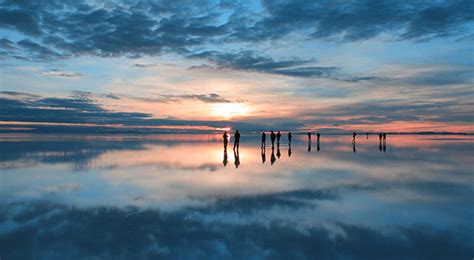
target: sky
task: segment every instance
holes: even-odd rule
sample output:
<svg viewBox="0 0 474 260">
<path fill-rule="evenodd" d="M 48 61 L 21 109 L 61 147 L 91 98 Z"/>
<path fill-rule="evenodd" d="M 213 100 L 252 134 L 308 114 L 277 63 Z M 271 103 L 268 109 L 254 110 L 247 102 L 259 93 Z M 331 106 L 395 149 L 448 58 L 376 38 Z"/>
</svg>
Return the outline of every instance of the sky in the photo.
<svg viewBox="0 0 474 260">
<path fill-rule="evenodd" d="M 276 130 L 302 132 L 310 131 L 331 132 L 359 131 L 366 132 L 418 132 L 433 131 L 474 132 L 474 2 L 469 0 L 437 1 L 362 0 L 310 1 L 204 1 L 199 0 L 169 1 L 86 1 L 78 0 L 54 1 L 0 0 L 0 131 L 216 131 L 239 129 L 244 132 Z"/>
</svg>

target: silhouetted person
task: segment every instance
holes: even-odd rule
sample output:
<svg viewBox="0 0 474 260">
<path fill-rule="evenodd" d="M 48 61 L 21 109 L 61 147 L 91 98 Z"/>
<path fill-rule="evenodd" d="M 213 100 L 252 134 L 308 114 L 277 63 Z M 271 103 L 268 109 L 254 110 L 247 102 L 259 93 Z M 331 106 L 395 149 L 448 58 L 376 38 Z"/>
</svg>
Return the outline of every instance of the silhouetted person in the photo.
<svg viewBox="0 0 474 260">
<path fill-rule="evenodd" d="M 227 147 L 224 147 L 224 153 L 223 164 L 225 167 L 228 163 L 228 160 Z"/>
<path fill-rule="evenodd" d="M 279 147 L 280 144 L 281 134 L 279 130 L 276 135 L 277 139 L 277 146 Z"/>
<path fill-rule="evenodd" d="M 379 151 L 382 152 L 382 142 L 380 138 L 379 147 Z"/>
<path fill-rule="evenodd" d="M 261 147 L 266 147 L 266 136 L 265 132 L 262 132 L 261 141 Z"/>
<path fill-rule="evenodd" d="M 369 133 L 366 133 L 366 139 L 370 138 L 369 137 Z"/>
<path fill-rule="evenodd" d="M 354 142 L 356 141 L 352 142 L 353 153 L 356 153 L 356 142 Z"/>
<path fill-rule="evenodd" d="M 292 135 L 292 133 L 290 132 L 288 132 L 288 144 L 291 145 Z"/>
<path fill-rule="evenodd" d="M 223 136 L 223 140 L 224 148 L 227 149 L 228 140 L 228 136 L 227 132 L 224 132 Z"/>
<path fill-rule="evenodd" d="M 317 136 L 317 142 L 321 141 L 320 140 L 320 133 L 318 131 Z"/>
<path fill-rule="evenodd" d="M 266 160 L 266 148 L 264 147 L 262 147 L 261 150 L 262 164 L 264 164 Z"/>
<path fill-rule="evenodd" d="M 288 157 L 291 157 L 292 152 L 291 147 L 291 143 L 288 148 Z"/>
<path fill-rule="evenodd" d="M 317 150 L 319 153 L 320 149 L 320 143 L 321 142 L 317 141 Z"/>
<path fill-rule="evenodd" d="M 278 144 L 277 147 L 277 153 L 276 154 L 279 159 L 281 156 L 281 154 L 280 149 Z"/>
<path fill-rule="evenodd" d="M 271 136 L 270 134 L 272 145 L 272 149 L 274 146 L 274 144 L 276 137 L 275 133 L 272 131 L 271 132 Z"/>
<path fill-rule="evenodd" d="M 383 152 L 386 152 L 386 133 L 383 133 Z"/>
<path fill-rule="evenodd" d="M 271 165 L 273 165 L 275 163 L 276 159 L 274 151 L 274 148 L 272 148 L 271 161 Z"/>
<path fill-rule="evenodd" d="M 310 152 L 311 150 L 311 139 L 308 139 L 308 150 L 306 151 Z"/>
<path fill-rule="evenodd" d="M 356 141 L 356 134 L 357 136 L 356 132 L 353 132 L 353 136 L 352 143 L 355 143 Z"/>
<path fill-rule="evenodd" d="M 239 152 L 238 145 L 236 150 L 235 148 L 234 151 L 234 163 L 236 168 L 238 168 L 240 164 Z"/>
<path fill-rule="evenodd" d="M 383 135 L 382 133 L 379 133 L 379 141 L 381 144 Z"/>
<path fill-rule="evenodd" d="M 240 141 L 240 134 L 238 130 L 236 130 L 234 134 L 234 144 L 233 149 L 235 150 L 236 148 L 239 149 Z"/>
<path fill-rule="evenodd" d="M 309 132 L 307 133 L 309 142 L 311 142 L 311 132 Z"/>
</svg>

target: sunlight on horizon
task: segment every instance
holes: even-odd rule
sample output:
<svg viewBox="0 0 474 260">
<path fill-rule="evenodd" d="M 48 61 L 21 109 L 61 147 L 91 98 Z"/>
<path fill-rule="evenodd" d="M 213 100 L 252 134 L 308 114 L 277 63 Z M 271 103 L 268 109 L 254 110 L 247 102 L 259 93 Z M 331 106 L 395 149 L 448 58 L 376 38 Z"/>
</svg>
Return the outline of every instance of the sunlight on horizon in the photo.
<svg viewBox="0 0 474 260">
<path fill-rule="evenodd" d="M 213 104 L 212 107 L 211 114 L 214 116 L 219 117 L 225 119 L 230 119 L 237 116 L 245 116 L 249 115 L 250 110 L 249 107 L 241 103 L 216 103 L 218 104 Z"/>
</svg>

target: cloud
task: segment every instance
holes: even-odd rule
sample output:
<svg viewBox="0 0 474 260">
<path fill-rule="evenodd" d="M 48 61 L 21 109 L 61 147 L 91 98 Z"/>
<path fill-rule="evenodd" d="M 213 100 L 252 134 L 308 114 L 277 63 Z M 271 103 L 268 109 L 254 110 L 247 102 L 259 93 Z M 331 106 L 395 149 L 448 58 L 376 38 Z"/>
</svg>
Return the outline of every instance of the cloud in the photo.
<svg viewBox="0 0 474 260">
<path fill-rule="evenodd" d="M 149 68 L 157 66 L 156 64 L 142 64 L 138 63 L 133 65 L 135 66 L 133 67 L 142 68 Z"/>
<path fill-rule="evenodd" d="M 76 72 L 67 71 L 55 70 L 49 70 L 51 71 L 43 72 L 42 75 L 45 76 L 55 77 L 64 78 L 79 78 L 84 76 L 84 74 Z"/>
<path fill-rule="evenodd" d="M 266 226 L 258 223 L 248 222 L 238 225 L 217 221 L 208 222 L 193 218 L 193 209 L 169 213 L 156 210 L 136 208 L 124 209 L 113 207 L 99 207 L 89 208 L 73 207 L 51 203 L 25 202 L 4 205 L 0 217 L 13 225 L 6 227 L 0 239 L 0 249 L 7 258 L 12 259 L 36 257 L 43 258 L 139 258 L 261 258 L 284 259 L 314 258 L 335 259 L 343 258 L 366 259 L 377 259 L 391 256 L 398 258 L 446 259 L 451 258 L 461 259 L 470 257 L 473 247 L 469 240 L 454 231 L 427 226 L 394 227 L 394 232 L 386 232 L 363 226 L 347 224 L 338 222 L 332 225 L 340 232 L 335 234 L 329 227 L 315 226 L 305 227 L 303 231 L 296 229 L 294 223 L 283 221 L 275 221 Z M 103 234 L 90 243 L 90 237 L 98 233 Z"/>
<path fill-rule="evenodd" d="M 297 77 L 310 77 L 329 78 L 336 74 L 341 69 L 337 67 L 329 67 L 307 66 L 309 64 L 314 63 L 314 60 L 303 60 L 296 58 L 277 61 L 269 57 L 261 56 L 251 51 L 244 51 L 236 53 L 223 53 L 215 51 L 208 51 L 189 55 L 188 57 L 208 60 L 219 68 L 235 69 L 238 70 L 253 71 L 279 75 Z"/>
<path fill-rule="evenodd" d="M 373 38 L 383 34 L 391 35 L 394 40 L 426 41 L 434 38 L 453 37 L 462 38 L 472 34 L 469 26 L 473 24 L 474 2 L 467 0 L 443 1 L 426 1 L 364 0 L 333 2 L 323 0 L 315 1 L 263 1 L 260 8 L 240 2 L 230 4 L 226 2 L 202 1 L 197 4 L 183 0 L 171 4 L 167 1 L 135 1 L 117 4 L 82 1 L 39 1 L 35 2 L 4 0 L 0 9 L 0 27 L 16 31 L 27 37 L 9 46 L 21 49 L 4 51 L 2 55 L 20 59 L 37 60 L 59 59 L 74 56 L 88 55 L 105 57 L 114 56 L 138 57 L 145 55 L 157 56 L 166 53 L 182 53 L 190 49 L 205 49 L 209 46 L 223 43 L 240 44 L 286 38 L 290 34 L 300 34 L 307 38 L 314 38 L 332 41 L 357 41 Z M 307 68 L 307 71 L 281 71 L 289 75 L 316 75 L 319 68 Z M 324 68 L 321 73 L 327 73 Z"/>
</svg>

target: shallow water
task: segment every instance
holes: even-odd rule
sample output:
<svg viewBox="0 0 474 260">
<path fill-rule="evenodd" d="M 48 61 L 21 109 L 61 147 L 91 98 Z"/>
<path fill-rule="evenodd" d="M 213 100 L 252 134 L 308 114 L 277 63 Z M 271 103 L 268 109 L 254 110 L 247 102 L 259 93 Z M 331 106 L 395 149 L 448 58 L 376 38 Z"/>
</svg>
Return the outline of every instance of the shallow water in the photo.
<svg viewBox="0 0 474 260">
<path fill-rule="evenodd" d="M 294 135 L 290 153 L 285 135 L 279 147 L 272 150 L 267 137 L 267 148 L 262 156 L 259 136 L 243 135 L 238 155 L 233 152 L 231 143 L 225 154 L 220 135 L 119 135 L 97 136 L 75 135 L 4 135 L 0 135 L 0 259 L 45 258 L 147 258 L 165 257 L 180 258 L 283 258 L 288 259 L 311 258 L 335 259 L 372 258 L 471 259 L 474 255 L 474 140 L 473 136 L 389 135 L 385 146 L 379 144 L 378 136 L 358 136 L 354 147 L 349 136 L 322 136 L 319 148 L 314 136 L 309 150 L 307 136 Z"/>
</svg>

